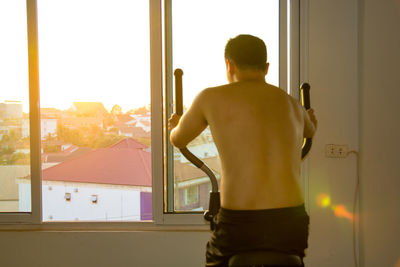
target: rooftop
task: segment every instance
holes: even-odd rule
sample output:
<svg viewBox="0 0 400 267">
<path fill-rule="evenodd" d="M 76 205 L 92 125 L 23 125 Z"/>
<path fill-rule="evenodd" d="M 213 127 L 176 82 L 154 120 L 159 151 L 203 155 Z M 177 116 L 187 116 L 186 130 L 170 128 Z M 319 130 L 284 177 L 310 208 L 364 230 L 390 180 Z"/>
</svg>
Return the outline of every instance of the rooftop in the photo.
<svg viewBox="0 0 400 267">
<path fill-rule="evenodd" d="M 77 157 L 66 161 L 52 167 L 43 170 L 43 180 L 54 181 L 65 181 L 72 182 L 93 183 L 120 185 L 143 186 L 151 186 L 152 182 L 151 175 L 151 153 L 142 149 L 147 147 L 130 138 L 127 138 L 108 148 L 103 148 L 88 152 Z"/>
</svg>

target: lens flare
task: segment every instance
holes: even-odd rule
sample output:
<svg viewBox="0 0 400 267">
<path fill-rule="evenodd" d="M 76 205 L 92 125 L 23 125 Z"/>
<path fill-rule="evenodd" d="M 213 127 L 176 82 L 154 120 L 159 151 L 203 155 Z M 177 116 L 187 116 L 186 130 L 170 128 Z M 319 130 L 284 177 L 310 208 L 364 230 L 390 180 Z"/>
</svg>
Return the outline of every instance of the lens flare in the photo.
<svg viewBox="0 0 400 267">
<path fill-rule="evenodd" d="M 331 199 L 329 195 L 324 193 L 320 193 L 316 198 L 317 205 L 322 208 L 325 208 L 330 207 L 333 211 L 335 216 L 339 218 L 344 218 L 349 220 L 352 221 L 354 220 L 354 214 L 348 211 L 346 207 L 345 206 L 341 204 L 335 205 L 331 203 Z"/>
<path fill-rule="evenodd" d="M 354 219 L 354 215 L 350 212 L 347 209 L 344 205 L 332 205 L 332 208 L 334 211 L 335 216 L 340 218 L 344 218 L 348 219 L 352 221 Z"/>
<path fill-rule="evenodd" d="M 400 257 L 394 266 L 395 267 L 400 267 Z"/>
<path fill-rule="evenodd" d="M 322 193 L 317 196 L 317 202 L 318 206 L 325 208 L 330 206 L 331 204 L 331 200 L 329 196 L 329 195 Z"/>
</svg>

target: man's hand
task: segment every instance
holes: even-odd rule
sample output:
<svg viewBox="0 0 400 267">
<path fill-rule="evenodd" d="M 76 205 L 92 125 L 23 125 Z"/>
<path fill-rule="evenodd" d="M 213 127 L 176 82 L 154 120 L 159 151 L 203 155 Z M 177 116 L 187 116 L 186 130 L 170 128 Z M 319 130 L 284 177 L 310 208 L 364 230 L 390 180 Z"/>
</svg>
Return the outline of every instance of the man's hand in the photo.
<svg viewBox="0 0 400 267">
<path fill-rule="evenodd" d="M 171 131 L 178 125 L 181 118 L 181 115 L 177 115 L 176 113 L 173 113 L 169 119 L 168 123 L 168 127 L 169 131 Z"/>
<path fill-rule="evenodd" d="M 311 121 L 314 125 L 315 131 L 317 128 L 318 122 L 314 113 L 314 110 L 311 108 L 307 110 L 307 112 L 309 116 Z"/>
<path fill-rule="evenodd" d="M 313 109 L 309 109 L 307 110 L 303 109 L 304 111 L 304 132 L 303 134 L 304 138 L 312 138 L 316 132 L 317 126 L 318 123 Z"/>
</svg>

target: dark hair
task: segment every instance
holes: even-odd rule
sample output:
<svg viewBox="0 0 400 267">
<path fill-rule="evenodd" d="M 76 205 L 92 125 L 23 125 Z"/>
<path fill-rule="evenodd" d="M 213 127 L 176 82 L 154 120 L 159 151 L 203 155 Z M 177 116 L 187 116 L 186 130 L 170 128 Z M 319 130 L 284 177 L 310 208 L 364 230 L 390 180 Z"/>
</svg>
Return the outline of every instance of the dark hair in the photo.
<svg viewBox="0 0 400 267">
<path fill-rule="evenodd" d="M 265 43 L 260 38 L 250 35 L 245 34 L 241 34 L 229 40 L 226 45 L 225 50 L 225 58 L 234 62 L 239 68 L 244 69 L 248 68 L 260 70 L 264 71 L 266 67 L 267 57 L 267 51 Z"/>
</svg>

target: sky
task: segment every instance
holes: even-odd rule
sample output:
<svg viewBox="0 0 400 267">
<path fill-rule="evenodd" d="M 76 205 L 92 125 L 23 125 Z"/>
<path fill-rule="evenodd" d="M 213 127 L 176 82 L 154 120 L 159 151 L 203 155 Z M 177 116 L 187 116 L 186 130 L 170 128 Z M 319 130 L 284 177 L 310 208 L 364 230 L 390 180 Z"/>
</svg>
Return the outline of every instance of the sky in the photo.
<svg viewBox="0 0 400 267">
<path fill-rule="evenodd" d="M 224 58 L 224 48 L 228 40 L 240 34 L 250 34 L 255 35 L 263 39 L 267 46 L 270 67 L 267 81 L 278 86 L 279 84 L 279 1 L 275 0 L 202 0 L 201 2 L 184 0 L 173 0 L 172 4 L 173 40 L 173 62 L 174 68 L 182 68 L 184 72 L 183 81 L 183 91 L 185 106 L 189 105 L 196 94 L 205 88 L 227 83 Z"/>
<path fill-rule="evenodd" d="M 0 34 L 1 38 L 0 45 L 0 103 L 5 100 L 18 100 L 23 101 L 26 110 L 29 98 L 28 97 L 28 64 L 26 22 L 26 6 L 25 1 L 0 0 Z"/>
<path fill-rule="evenodd" d="M 109 111 L 116 104 L 120 105 L 123 111 L 150 104 L 149 11 L 148 1 L 128 0 L 38 0 L 39 60 L 41 107 L 54 107 L 60 109 L 68 109 L 73 101 L 91 101 L 102 102 Z M 279 0 L 250 0 L 252 4 L 243 0 L 204 0 L 200 1 L 186 0 L 172 0 L 173 24 L 173 68 L 183 68 L 184 102 L 187 107 L 200 89 L 226 83 L 225 65 L 223 58 L 224 47 L 228 39 L 242 33 L 255 34 L 267 43 L 270 71 L 267 77 L 268 82 L 278 85 L 279 33 Z M 20 100 L 23 104 L 24 112 L 28 112 L 28 89 L 26 25 L 26 9 L 24 0 L 0 0 L 0 35 L 3 40 L 0 44 L 0 102 L 7 100 Z"/>
</svg>

